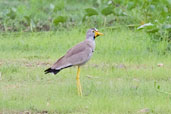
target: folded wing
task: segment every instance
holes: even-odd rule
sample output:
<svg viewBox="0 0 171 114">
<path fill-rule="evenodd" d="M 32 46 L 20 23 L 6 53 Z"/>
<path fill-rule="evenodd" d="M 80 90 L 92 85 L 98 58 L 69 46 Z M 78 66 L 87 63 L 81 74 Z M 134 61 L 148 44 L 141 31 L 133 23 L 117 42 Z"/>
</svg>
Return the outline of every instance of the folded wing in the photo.
<svg viewBox="0 0 171 114">
<path fill-rule="evenodd" d="M 89 46 L 87 42 L 83 41 L 85 42 L 82 42 L 78 44 L 69 50 L 68 50 L 66 54 L 59 59 L 57 61 L 53 66 L 46 70 L 45 69 L 45 73 L 52 73 L 56 74 L 61 70 L 65 68 L 69 68 L 68 67 L 79 65 L 77 66 L 81 65 L 85 63 L 89 60 L 92 55 L 92 50 L 90 46 Z"/>
</svg>

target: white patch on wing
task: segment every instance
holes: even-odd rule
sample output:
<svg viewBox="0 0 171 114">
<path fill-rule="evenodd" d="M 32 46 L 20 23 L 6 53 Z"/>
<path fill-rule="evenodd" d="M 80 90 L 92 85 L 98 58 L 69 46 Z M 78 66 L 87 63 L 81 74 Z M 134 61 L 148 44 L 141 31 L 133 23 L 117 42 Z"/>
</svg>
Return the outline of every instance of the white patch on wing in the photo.
<svg viewBox="0 0 171 114">
<path fill-rule="evenodd" d="M 56 70 L 60 70 L 71 65 L 72 64 L 66 64 L 68 65 L 64 65 L 57 68 L 54 69 Z"/>
</svg>

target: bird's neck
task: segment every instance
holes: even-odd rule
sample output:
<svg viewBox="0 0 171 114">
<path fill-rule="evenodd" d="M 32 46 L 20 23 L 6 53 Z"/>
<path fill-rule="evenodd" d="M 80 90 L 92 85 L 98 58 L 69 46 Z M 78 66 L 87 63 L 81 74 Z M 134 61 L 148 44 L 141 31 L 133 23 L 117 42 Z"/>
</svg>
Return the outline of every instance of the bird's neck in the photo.
<svg viewBox="0 0 171 114">
<path fill-rule="evenodd" d="M 86 38 L 86 40 L 90 40 L 93 41 L 91 40 L 95 41 L 95 36 L 90 37 Z"/>
</svg>

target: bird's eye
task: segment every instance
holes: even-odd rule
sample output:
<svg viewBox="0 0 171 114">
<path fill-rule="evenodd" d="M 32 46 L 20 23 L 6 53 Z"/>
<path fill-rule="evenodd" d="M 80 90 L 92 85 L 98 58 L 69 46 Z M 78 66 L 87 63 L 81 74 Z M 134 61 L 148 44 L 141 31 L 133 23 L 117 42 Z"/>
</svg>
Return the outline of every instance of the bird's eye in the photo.
<svg viewBox="0 0 171 114">
<path fill-rule="evenodd" d="M 96 31 L 93 30 L 92 32 L 94 33 Z"/>
</svg>

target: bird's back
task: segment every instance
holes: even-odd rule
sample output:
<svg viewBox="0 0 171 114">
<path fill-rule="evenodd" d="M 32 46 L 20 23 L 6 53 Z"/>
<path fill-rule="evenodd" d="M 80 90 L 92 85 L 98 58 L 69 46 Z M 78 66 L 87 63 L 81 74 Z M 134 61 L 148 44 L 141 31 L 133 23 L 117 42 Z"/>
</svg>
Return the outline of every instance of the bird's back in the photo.
<svg viewBox="0 0 171 114">
<path fill-rule="evenodd" d="M 61 69 L 66 67 L 71 66 L 81 65 L 87 62 L 90 58 L 91 57 L 95 47 L 95 42 L 93 42 L 89 40 L 84 40 L 86 41 L 81 42 L 73 47 L 67 51 L 67 53 L 58 60 L 51 68 L 54 69 Z"/>
</svg>

